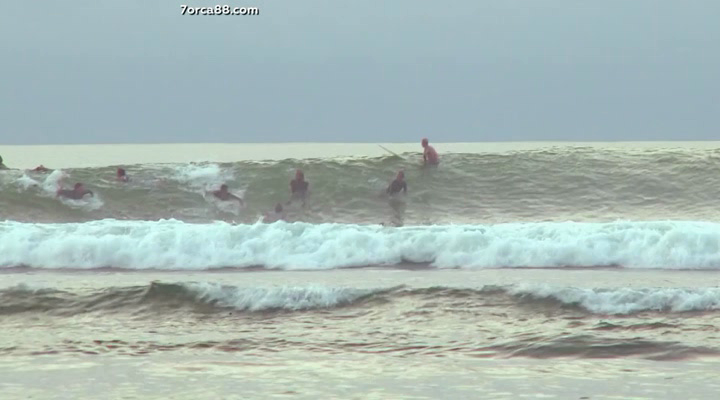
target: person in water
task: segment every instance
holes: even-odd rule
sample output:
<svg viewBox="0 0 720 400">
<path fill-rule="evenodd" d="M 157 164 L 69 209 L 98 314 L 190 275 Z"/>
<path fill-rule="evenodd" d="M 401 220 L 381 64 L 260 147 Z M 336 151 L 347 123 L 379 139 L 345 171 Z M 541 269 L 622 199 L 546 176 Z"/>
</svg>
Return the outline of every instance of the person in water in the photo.
<svg viewBox="0 0 720 400">
<path fill-rule="evenodd" d="M 439 157 L 436 151 L 433 147 L 429 145 L 429 142 L 427 138 L 423 138 L 421 142 L 422 146 L 424 149 L 423 155 L 424 165 L 430 165 L 435 166 L 439 164 Z"/>
<path fill-rule="evenodd" d="M 280 220 L 285 220 L 286 218 L 283 207 L 281 203 L 277 203 L 273 211 L 273 212 L 266 213 L 264 219 L 263 217 L 263 222 L 269 223 L 276 222 Z"/>
<path fill-rule="evenodd" d="M 389 225 L 396 226 L 403 226 L 404 222 L 405 207 L 405 201 L 397 196 L 400 192 L 407 193 L 407 184 L 404 178 L 404 171 L 399 171 L 396 177 L 389 185 L 386 190 L 386 192 L 389 196 L 389 204 L 393 211 L 392 220 Z"/>
<path fill-rule="evenodd" d="M 296 172 L 295 179 L 291 180 L 290 183 L 291 197 L 287 204 L 291 203 L 293 199 L 301 199 L 304 206 L 309 186 L 309 182 L 305 180 L 303 171 L 299 169 Z"/>
<path fill-rule="evenodd" d="M 40 165 L 31 170 L 31 171 L 36 172 L 48 172 L 51 170 L 42 165 Z"/>
<path fill-rule="evenodd" d="M 129 177 L 128 177 L 126 172 L 125 169 L 121 168 L 118 168 L 117 171 L 116 176 L 117 180 L 124 182 L 128 182 L 129 181 Z"/>
<path fill-rule="evenodd" d="M 1 156 L 0 157 L 0 170 L 6 170 L 10 168 L 6 167 L 3 163 L 3 160 Z"/>
<path fill-rule="evenodd" d="M 389 185 L 386 190 L 386 194 L 393 195 L 398 194 L 401 190 L 403 193 L 407 193 L 407 185 L 404 179 L 404 171 L 399 171 L 396 177 Z"/>
<path fill-rule="evenodd" d="M 218 200 L 224 201 L 237 200 L 242 207 L 244 205 L 244 201 L 239 197 L 229 192 L 228 184 L 222 184 L 219 190 L 212 191 L 212 193 Z"/>
<path fill-rule="evenodd" d="M 79 200 L 83 199 L 85 195 L 89 194 L 94 198 L 94 193 L 90 190 L 86 189 L 82 183 L 76 183 L 73 189 L 59 189 L 56 194 L 57 197 L 61 197 L 75 200 Z"/>
</svg>

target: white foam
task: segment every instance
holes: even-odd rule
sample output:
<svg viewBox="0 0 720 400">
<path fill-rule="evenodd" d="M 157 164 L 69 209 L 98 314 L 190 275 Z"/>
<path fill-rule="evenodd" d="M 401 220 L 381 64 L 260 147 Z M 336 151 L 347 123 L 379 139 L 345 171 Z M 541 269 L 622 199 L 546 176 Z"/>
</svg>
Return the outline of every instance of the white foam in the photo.
<svg viewBox="0 0 720 400">
<path fill-rule="evenodd" d="M 29 189 L 33 187 L 37 187 L 40 186 L 40 183 L 26 174 L 21 174 L 23 175 L 19 177 L 16 182 L 25 190 Z"/>
<path fill-rule="evenodd" d="M 218 164 L 211 163 L 207 164 L 190 164 L 177 166 L 175 179 L 195 189 L 210 190 L 215 190 L 222 184 L 233 179 L 233 175 L 230 170 L 221 168 Z"/>
<path fill-rule="evenodd" d="M 605 314 L 629 314 L 644 311 L 666 311 L 679 312 L 716 310 L 720 309 L 720 288 L 645 288 L 640 289 L 634 288 L 595 289 L 577 288 L 561 288 L 543 285 L 520 285 L 510 289 L 509 294 L 531 296 L 535 298 L 551 298 L 569 305 L 578 305 L 592 313 Z"/>
<path fill-rule="evenodd" d="M 219 211 L 237 216 L 241 216 L 242 212 L 246 207 L 243 202 L 242 204 L 235 200 L 231 200 L 225 201 L 217 199 L 211 194 L 205 194 L 205 200 Z M 236 192 L 231 194 L 233 194 L 241 198 L 243 198 L 242 192 Z"/>
<path fill-rule="evenodd" d="M 38 180 L 28 176 L 26 172 L 22 172 L 15 182 L 24 190 L 29 190 L 35 188 L 39 188 L 42 196 L 44 197 L 56 199 L 61 203 L 68 207 L 76 209 L 82 209 L 87 211 L 98 210 L 104 206 L 104 202 L 98 192 L 93 192 L 93 196 L 86 196 L 85 198 L 78 200 L 63 198 L 56 198 L 57 190 L 63 188 L 63 181 L 69 177 L 63 170 L 55 170 L 43 178 Z"/>
<path fill-rule="evenodd" d="M 209 224 L 191 224 L 173 220 L 151 222 L 102 220 L 84 223 L 62 224 L 32 224 L 7 221 L 0 223 L 0 267 L 27 265 L 39 268 L 87 268 L 110 267 L 141 269 L 204 269 L 230 266 L 237 267 L 259 266 L 287 269 L 322 269 L 398 263 L 405 261 L 427 263 L 439 268 L 546 267 L 586 267 L 616 265 L 632 268 L 693 269 L 720 269 L 720 224 L 699 222 L 540 223 L 475 226 L 467 225 L 390 228 L 375 225 L 318 224 L 277 222 L 272 224 L 234 225 L 220 222 Z"/>
<path fill-rule="evenodd" d="M 0 174 L 0 181 L 7 183 L 14 182 L 20 189 L 25 190 L 37 187 L 41 189 L 45 192 L 54 194 L 57 187 L 57 183 L 63 176 L 61 171 L 56 171 L 53 173 L 46 176 L 44 180 L 40 179 L 36 179 L 29 175 L 28 171 L 20 170 L 9 170 L 4 174 Z M 48 184 L 49 181 L 52 177 L 53 181 Z"/>
<path fill-rule="evenodd" d="M 317 286 L 301 287 L 286 286 L 263 288 L 243 288 L 228 286 L 224 286 L 214 283 L 191 283 L 184 285 L 198 296 L 201 301 L 216 303 L 221 306 L 230 307 L 238 310 L 259 311 L 276 309 L 293 310 L 292 311 L 334 307 L 349 304 L 356 300 L 373 292 L 368 289 L 359 289 Z"/>
</svg>

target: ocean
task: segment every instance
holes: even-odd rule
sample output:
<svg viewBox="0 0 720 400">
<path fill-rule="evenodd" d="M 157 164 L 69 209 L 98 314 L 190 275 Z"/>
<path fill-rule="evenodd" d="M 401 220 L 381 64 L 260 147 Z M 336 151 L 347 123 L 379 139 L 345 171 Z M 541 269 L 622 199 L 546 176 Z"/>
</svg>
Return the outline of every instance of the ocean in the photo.
<svg viewBox="0 0 720 400">
<path fill-rule="evenodd" d="M 433 143 L 442 158 L 438 168 L 421 168 L 420 144 L 352 144 L 198 144 L 49 146 L 0 146 L 0 153 L 10 170 L 0 171 L 0 395 L 1 399 L 259 398 L 405 398 L 715 399 L 720 393 L 714 374 L 719 369 L 720 259 L 720 142 L 640 143 Z M 306 205 L 289 201 L 289 182 L 300 168 L 311 186 Z M 57 199 L 54 192 L 80 181 L 95 194 L 82 200 Z M 384 190 L 400 169 L 406 173 L 408 195 L 388 197 Z M 219 201 L 207 193 L 226 183 L 245 203 Z M 285 205 L 285 221 L 266 223 L 262 218 L 278 203 Z M 114 175 L 121 166 L 131 181 L 119 182 Z M 42 172 L 28 170 L 41 164 L 51 170 Z"/>
</svg>

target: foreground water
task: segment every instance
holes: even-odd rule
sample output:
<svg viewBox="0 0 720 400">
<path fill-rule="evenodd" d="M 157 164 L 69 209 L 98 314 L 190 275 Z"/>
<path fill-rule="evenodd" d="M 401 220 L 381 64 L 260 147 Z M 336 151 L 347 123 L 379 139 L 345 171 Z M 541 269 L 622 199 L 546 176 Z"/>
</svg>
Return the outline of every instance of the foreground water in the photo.
<svg viewBox="0 0 720 400">
<path fill-rule="evenodd" d="M 365 398 L 433 398 L 450 395 L 459 398 L 512 398 L 545 395 L 551 398 L 678 398 L 715 398 L 720 387 L 711 376 L 717 367 L 720 294 L 713 272 L 527 269 L 523 270 L 442 271 L 380 268 L 326 271 L 259 272 L 8 272 L 2 275 L 0 345 L 2 380 L 8 397 L 94 398 L 98 389 L 111 398 L 209 398 L 240 398 L 273 396 Z"/>
<path fill-rule="evenodd" d="M 38 163 L 61 169 L 42 174 L 20 169 L 0 172 L 0 388 L 3 398 L 439 398 L 664 398 L 713 399 L 720 395 L 714 376 L 718 368 L 720 300 L 717 272 L 720 268 L 720 156 L 713 144 L 674 146 L 509 146 L 475 144 L 474 151 L 448 155 L 441 146 L 442 166 L 432 170 L 419 170 L 417 155 L 345 157 L 334 148 L 174 146 L 176 153 L 158 154 L 157 146 L 34 149 L 26 153 L 48 157 Z M 263 224 L 257 219 L 276 202 L 287 200 L 288 182 L 296 168 L 304 169 L 312 191 L 307 207 L 289 206 L 287 223 Z M 411 193 L 400 204 L 380 194 L 397 169 L 406 169 Z M 54 199 L 56 187 L 83 180 L 97 196 L 80 202 Z M 225 182 L 246 198 L 246 208 L 215 202 L 203 193 Z M 113 161 L 124 158 L 131 182 L 116 182 Z M 92 155 L 81 163 L 67 164 L 67 155 Z M 370 147 L 343 145 L 349 155 Z M 6 163 L 19 158 L 2 149 Z M 252 152 L 236 157 L 230 150 Z M 283 150 L 299 156 L 286 160 Z M 412 147 L 394 146 L 399 153 Z"/>
</svg>

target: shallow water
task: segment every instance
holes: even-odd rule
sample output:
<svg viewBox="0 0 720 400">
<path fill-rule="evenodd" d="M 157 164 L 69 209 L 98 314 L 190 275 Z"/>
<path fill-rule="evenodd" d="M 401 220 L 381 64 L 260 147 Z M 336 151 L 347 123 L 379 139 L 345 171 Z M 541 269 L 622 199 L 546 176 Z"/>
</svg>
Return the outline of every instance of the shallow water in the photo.
<svg viewBox="0 0 720 400">
<path fill-rule="evenodd" d="M 112 394 L 111 398 L 193 397 L 258 398 L 271 396 L 365 398 L 436 398 L 442 396 L 500 398 L 553 396 L 557 398 L 626 398 L 676 398 L 679 392 L 690 398 L 714 398 L 720 389 L 711 377 L 720 348 L 716 307 L 700 302 L 694 311 L 678 312 L 663 307 L 626 313 L 596 312 L 562 298 L 530 298 L 474 289 L 486 287 L 515 287 L 542 282 L 543 289 L 648 290 L 646 302 L 659 301 L 658 292 L 683 288 L 712 289 L 716 282 L 715 272 L 526 269 L 522 270 L 443 271 L 381 268 L 310 272 L 51 272 L 39 271 L 3 273 L 2 294 L 15 290 L 39 293 L 48 288 L 90 297 L 72 299 L 60 307 L 45 303 L 45 308 L 1 313 L 0 338 L 2 381 L 10 398 L 24 398 L 32 392 L 41 397 L 54 397 L 62 381 L 64 389 L 58 398 L 93 398 L 98 390 Z M 299 309 L 284 296 L 294 296 L 291 289 L 313 289 L 318 293 L 334 289 L 390 289 L 354 302 L 336 304 L 331 296 L 306 298 L 308 307 Z M 174 292 L 147 294 L 165 282 L 180 285 L 221 285 L 230 290 L 223 293 L 209 290 L 186 299 Z M 112 288 L 147 288 L 136 297 L 111 296 Z M 237 297 L 243 288 L 254 289 L 242 298 Z M 638 299 L 619 297 L 618 304 Z"/>
<path fill-rule="evenodd" d="M 209 398 L 236 399 L 259 398 L 431 399 L 440 397 L 509 399 L 528 398 L 572 399 L 714 399 L 720 392 L 715 373 L 720 365 L 715 361 L 698 361 L 660 364 L 639 360 L 566 360 L 556 361 L 538 360 L 437 359 L 387 358 L 381 361 L 355 356 L 281 353 L 278 357 L 261 357 L 211 354 L 197 355 L 158 354 L 144 358 L 117 357 L 113 358 L 55 356 L 39 358 L 0 360 L 1 379 L 9 383 L 3 384 L 3 399 L 45 398 L 64 399 L 114 398 L 119 399 L 186 399 Z"/>
</svg>

